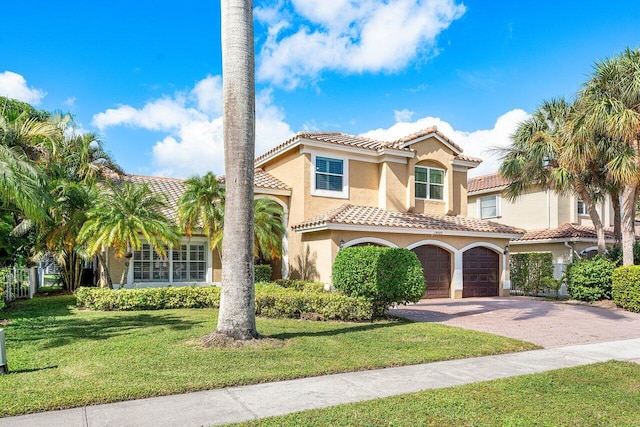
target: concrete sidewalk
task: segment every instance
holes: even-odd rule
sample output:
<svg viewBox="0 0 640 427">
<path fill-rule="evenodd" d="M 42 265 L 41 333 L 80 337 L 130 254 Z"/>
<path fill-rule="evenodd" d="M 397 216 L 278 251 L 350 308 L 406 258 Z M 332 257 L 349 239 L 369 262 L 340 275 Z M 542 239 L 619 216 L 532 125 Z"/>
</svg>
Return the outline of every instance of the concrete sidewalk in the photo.
<svg viewBox="0 0 640 427">
<path fill-rule="evenodd" d="M 640 360 L 640 338 L 636 339 L 578 345 L 491 356 L 325 376 L 278 382 L 213 390 L 48 412 L 8 418 L 0 418 L 0 427 L 45 426 L 49 427 L 96 426 L 192 426 L 215 425 L 244 421 L 316 408 L 320 408 L 430 389 L 442 388 L 489 380 L 595 363 L 614 359 L 623 361 Z"/>
</svg>

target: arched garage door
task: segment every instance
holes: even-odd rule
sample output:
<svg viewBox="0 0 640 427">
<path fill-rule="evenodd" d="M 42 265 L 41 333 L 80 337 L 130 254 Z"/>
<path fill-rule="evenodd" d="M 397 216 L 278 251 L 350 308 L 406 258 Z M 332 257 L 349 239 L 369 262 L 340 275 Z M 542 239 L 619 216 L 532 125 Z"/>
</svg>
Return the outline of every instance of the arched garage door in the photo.
<svg viewBox="0 0 640 427">
<path fill-rule="evenodd" d="M 463 297 L 485 297 L 498 295 L 499 277 L 499 256 L 496 252 L 484 247 L 477 247 L 467 250 L 463 255 Z"/>
<path fill-rule="evenodd" d="M 431 245 L 425 245 L 413 249 L 421 263 L 424 273 L 425 280 L 427 284 L 427 290 L 424 298 L 446 298 L 450 297 L 451 272 L 451 260 L 449 252 L 439 247 Z"/>
</svg>

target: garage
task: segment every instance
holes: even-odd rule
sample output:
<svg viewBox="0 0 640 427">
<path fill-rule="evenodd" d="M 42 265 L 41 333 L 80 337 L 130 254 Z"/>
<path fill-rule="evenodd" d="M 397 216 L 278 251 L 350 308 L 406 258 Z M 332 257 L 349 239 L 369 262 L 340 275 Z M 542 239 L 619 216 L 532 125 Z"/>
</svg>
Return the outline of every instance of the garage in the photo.
<svg viewBox="0 0 640 427">
<path fill-rule="evenodd" d="M 451 270 L 451 256 L 449 252 L 439 247 L 431 245 L 425 245 L 413 249 L 421 263 L 424 273 L 425 280 L 427 284 L 427 290 L 425 294 L 425 298 L 450 298 Z"/>
<path fill-rule="evenodd" d="M 463 290 L 462 297 L 481 297 L 498 296 L 499 292 L 499 255 L 492 250 L 484 247 L 478 247 L 467 250 L 463 255 Z"/>
</svg>

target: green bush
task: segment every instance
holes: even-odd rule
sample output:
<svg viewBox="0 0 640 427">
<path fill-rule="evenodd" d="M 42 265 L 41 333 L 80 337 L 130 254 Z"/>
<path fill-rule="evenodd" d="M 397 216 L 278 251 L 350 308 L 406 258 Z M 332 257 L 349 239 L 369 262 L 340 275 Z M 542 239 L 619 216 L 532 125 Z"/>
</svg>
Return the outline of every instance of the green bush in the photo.
<svg viewBox="0 0 640 427">
<path fill-rule="evenodd" d="M 263 286 L 256 290 L 255 306 L 257 315 L 280 318 L 300 318 L 303 313 L 314 313 L 326 320 L 364 321 L 373 319 L 373 306 L 370 299 L 362 297 L 350 297 L 340 293 L 329 292 L 313 293 L 284 288 L 274 284 Z"/>
<path fill-rule="evenodd" d="M 216 287 L 177 287 L 111 290 L 107 288 L 93 288 L 81 287 L 75 293 L 78 306 L 94 310 L 119 310 L 123 311 L 168 309 L 177 308 L 188 308 L 219 307 L 220 289 Z"/>
<path fill-rule="evenodd" d="M 302 280 L 292 279 L 276 279 L 275 284 L 282 287 L 294 289 L 299 291 L 312 292 L 319 293 L 324 292 L 325 283 L 317 282 L 311 282 Z"/>
<path fill-rule="evenodd" d="M 549 283 L 547 279 L 553 277 L 553 255 L 549 252 L 541 252 L 539 253 L 518 253 L 510 255 L 510 274 L 512 289 L 513 291 L 536 295 L 543 291 L 547 288 L 546 283 Z"/>
<path fill-rule="evenodd" d="M 0 284 L 0 310 L 4 309 L 6 306 L 5 299 L 4 288 L 2 284 Z"/>
<path fill-rule="evenodd" d="M 255 283 L 270 282 L 271 280 L 272 269 L 271 265 L 267 264 L 260 264 L 258 265 L 254 265 L 254 279 Z"/>
<path fill-rule="evenodd" d="M 373 319 L 373 310 L 371 301 L 365 298 L 353 298 L 340 293 L 313 293 L 284 288 L 274 284 L 258 284 L 256 288 L 256 314 L 268 317 L 300 318 L 302 313 L 316 313 L 326 320 L 362 321 Z M 219 308 L 220 288 L 213 287 L 177 287 L 113 290 L 105 288 L 95 288 L 81 287 L 75 293 L 79 307 L 95 310 L 119 310 L 123 311 L 183 308 Z"/>
<path fill-rule="evenodd" d="M 619 245 L 617 245 L 607 249 L 605 256 L 609 259 L 615 262 L 617 266 L 621 266 L 623 259 L 622 247 Z M 633 248 L 633 252 L 634 264 L 636 265 L 640 264 L 640 241 L 635 241 Z"/>
<path fill-rule="evenodd" d="M 573 262 L 567 268 L 566 274 L 567 280 L 567 289 L 572 298 L 591 302 L 604 299 L 611 299 L 611 291 L 612 275 L 613 271 L 616 266 L 614 262 L 604 257 L 597 256 L 590 260 L 586 259 Z"/>
<path fill-rule="evenodd" d="M 356 246 L 341 250 L 336 257 L 333 267 L 333 283 L 335 288 L 352 297 L 363 297 L 371 299 L 374 304 L 374 315 L 379 316 L 384 315 L 391 304 L 405 304 L 409 302 L 417 302 L 425 293 L 425 283 L 421 265 L 415 253 L 403 248 L 392 248 L 369 246 Z"/>
<path fill-rule="evenodd" d="M 614 269 L 612 280 L 612 293 L 613 301 L 619 306 L 625 309 L 633 312 L 640 313 L 640 266 L 625 266 Z"/>
</svg>

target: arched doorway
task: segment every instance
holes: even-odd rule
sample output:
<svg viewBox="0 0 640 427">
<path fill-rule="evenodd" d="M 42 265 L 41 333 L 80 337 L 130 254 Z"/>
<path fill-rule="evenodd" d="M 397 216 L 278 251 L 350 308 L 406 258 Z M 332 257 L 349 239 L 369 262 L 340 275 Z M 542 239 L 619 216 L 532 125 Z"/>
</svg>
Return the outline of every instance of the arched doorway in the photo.
<svg viewBox="0 0 640 427">
<path fill-rule="evenodd" d="M 420 261 L 422 266 L 427 287 L 424 298 L 450 298 L 451 273 L 451 254 L 446 250 L 434 245 L 423 245 L 412 249 Z"/>
<path fill-rule="evenodd" d="M 499 255 L 494 251 L 485 247 L 475 247 L 468 250 L 463 253 L 463 290 L 462 297 L 486 297 L 499 295 Z"/>
</svg>

